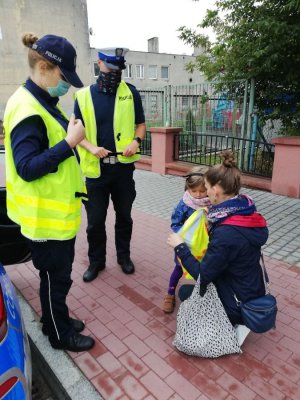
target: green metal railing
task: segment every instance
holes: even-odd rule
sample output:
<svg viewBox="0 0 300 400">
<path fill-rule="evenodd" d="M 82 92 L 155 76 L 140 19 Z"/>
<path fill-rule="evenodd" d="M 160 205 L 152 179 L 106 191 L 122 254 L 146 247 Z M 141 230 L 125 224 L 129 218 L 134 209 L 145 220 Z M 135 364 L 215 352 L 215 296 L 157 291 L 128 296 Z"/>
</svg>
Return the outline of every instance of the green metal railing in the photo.
<svg viewBox="0 0 300 400">
<path fill-rule="evenodd" d="M 152 156 L 151 140 L 151 136 L 150 131 L 147 131 L 145 137 L 140 146 L 140 150 L 142 155 Z"/>
<path fill-rule="evenodd" d="M 210 166 L 217 164 L 221 162 L 220 155 L 223 150 L 232 150 L 238 165 L 242 172 L 265 177 L 271 177 L 274 157 L 274 145 L 259 141 L 228 136 L 195 134 L 180 134 L 174 136 L 174 160 Z"/>
</svg>

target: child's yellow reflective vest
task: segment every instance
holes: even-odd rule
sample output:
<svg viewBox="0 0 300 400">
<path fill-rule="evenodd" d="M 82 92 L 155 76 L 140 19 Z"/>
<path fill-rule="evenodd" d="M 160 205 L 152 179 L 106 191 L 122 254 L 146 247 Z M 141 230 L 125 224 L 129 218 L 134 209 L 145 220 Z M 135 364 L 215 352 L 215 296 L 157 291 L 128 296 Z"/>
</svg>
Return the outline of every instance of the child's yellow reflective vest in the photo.
<svg viewBox="0 0 300 400">
<path fill-rule="evenodd" d="M 204 256 L 208 246 L 209 240 L 209 234 L 208 236 L 206 217 L 207 208 L 200 208 L 193 213 L 185 222 L 184 224 L 177 233 L 178 233 L 187 245 L 191 251 L 194 257 L 200 262 Z M 184 267 L 179 257 L 177 257 L 183 271 L 184 277 L 189 280 L 193 278 L 187 271 Z"/>
</svg>

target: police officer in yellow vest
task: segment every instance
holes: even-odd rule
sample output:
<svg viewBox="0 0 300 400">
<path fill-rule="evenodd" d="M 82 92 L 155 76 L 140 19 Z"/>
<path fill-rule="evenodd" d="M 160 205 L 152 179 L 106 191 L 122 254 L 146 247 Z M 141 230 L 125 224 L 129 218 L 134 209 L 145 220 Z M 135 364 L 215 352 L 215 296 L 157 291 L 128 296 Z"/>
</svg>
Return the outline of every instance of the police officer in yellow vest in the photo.
<svg viewBox="0 0 300 400">
<path fill-rule="evenodd" d="M 139 159 L 139 147 L 146 133 L 145 120 L 141 99 L 137 89 L 132 85 L 125 83 L 121 78 L 122 70 L 126 68 L 124 57 L 128 50 L 124 48 L 108 48 L 99 50 L 98 57 L 99 74 L 96 84 L 77 91 L 74 112 L 77 118 L 82 119 L 86 129 L 86 139 L 82 141 L 78 148 L 81 166 L 86 179 L 88 200 L 85 204 L 88 222 L 87 230 L 89 265 L 83 276 L 83 280 L 87 282 L 91 281 L 97 277 L 99 271 L 103 270 L 106 265 L 106 235 L 105 224 L 110 195 L 114 206 L 116 216 L 115 229 L 115 243 L 118 261 L 124 273 L 129 274 L 134 273 L 134 265 L 130 257 L 130 243 L 132 232 L 132 220 L 131 215 L 132 205 L 136 195 L 134 179 L 133 180 L 134 162 Z"/>
<path fill-rule="evenodd" d="M 28 60 L 30 68 L 30 77 L 8 100 L 4 117 L 6 165 L 7 206 L 8 216 L 21 227 L 21 232 L 28 240 L 34 266 L 39 270 L 40 280 L 40 297 L 42 313 L 42 331 L 48 338 L 53 348 L 74 351 L 84 351 L 93 347 L 95 341 L 90 337 L 80 334 L 85 326 L 83 321 L 70 318 L 66 298 L 72 284 L 71 275 L 74 252 L 75 238 L 80 226 L 81 198 L 84 194 L 85 187 L 75 148 L 85 135 L 83 124 L 73 116 L 69 120 L 59 106 L 59 96 L 66 94 L 71 85 L 78 87 L 84 86 L 76 73 L 76 51 L 67 39 L 54 35 L 46 35 L 39 39 L 33 34 L 29 33 L 22 36 L 23 43 L 28 49 Z"/>
</svg>

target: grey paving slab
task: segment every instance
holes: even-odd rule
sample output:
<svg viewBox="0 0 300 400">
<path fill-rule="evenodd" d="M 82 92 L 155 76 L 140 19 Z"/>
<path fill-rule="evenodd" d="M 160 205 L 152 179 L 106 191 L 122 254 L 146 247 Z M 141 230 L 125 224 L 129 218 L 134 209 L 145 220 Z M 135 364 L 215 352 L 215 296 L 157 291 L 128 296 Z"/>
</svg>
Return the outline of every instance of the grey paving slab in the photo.
<svg viewBox="0 0 300 400">
<path fill-rule="evenodd" d="M 263 191 L 246 188 L 242 188 L 242 192 L 246 193 L 252 197 L 256 203 L 257 209 L 266 219 L 269 227 L 269 238 L 267 243 L 264 247 L 264 251 L 270 256 L 295 265 L 300 267 L 300 199 L 296 199 L 278 195 Z M 168 175 L 163 175 L 147 171 L 139 170 L 135 170 L 135 177 L 137 196 L 133 206 L 137 210 L 150 214 L 154 216 L 158 216 L 169 221 L 173 209 L 182 196 L 184 189 L 184 178 L 178 176 Z"/>
</svg>

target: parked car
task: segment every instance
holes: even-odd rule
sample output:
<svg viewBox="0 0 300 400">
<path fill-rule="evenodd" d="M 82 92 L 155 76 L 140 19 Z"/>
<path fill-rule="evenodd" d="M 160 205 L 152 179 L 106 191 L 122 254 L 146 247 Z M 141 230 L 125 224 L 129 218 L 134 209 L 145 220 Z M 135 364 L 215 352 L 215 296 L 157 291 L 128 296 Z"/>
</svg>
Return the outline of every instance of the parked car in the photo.
<svg viewBox="0 0 300 400">
<path fill-rule="evenodd" d="M 0 399 L 7 400 L 27 400 L 31 399 L 31 358 L 28 337 L 24 325 L 18 300 L 15 290 L 2 264 L 0 262 Z"/>
<path fill-rule="evenodd" d="M 13 285 L 3 265 L 16 264 L 30 260 L 31 256 L 25 240 L 20 231 L 20 227 L 14 223 L 7 217 L 6 208 L 6 191 L 5 187 L 0 187 L 0 400 L 31 400 L 31 384 L 32 380 L 31 371 L 31 356 L 27 333 L 26 332 L 17 295 Z M 3 149 L 0 148 L 0 184 L 4 184 L 2 180 L 4 175 Z"/>
</svg>

